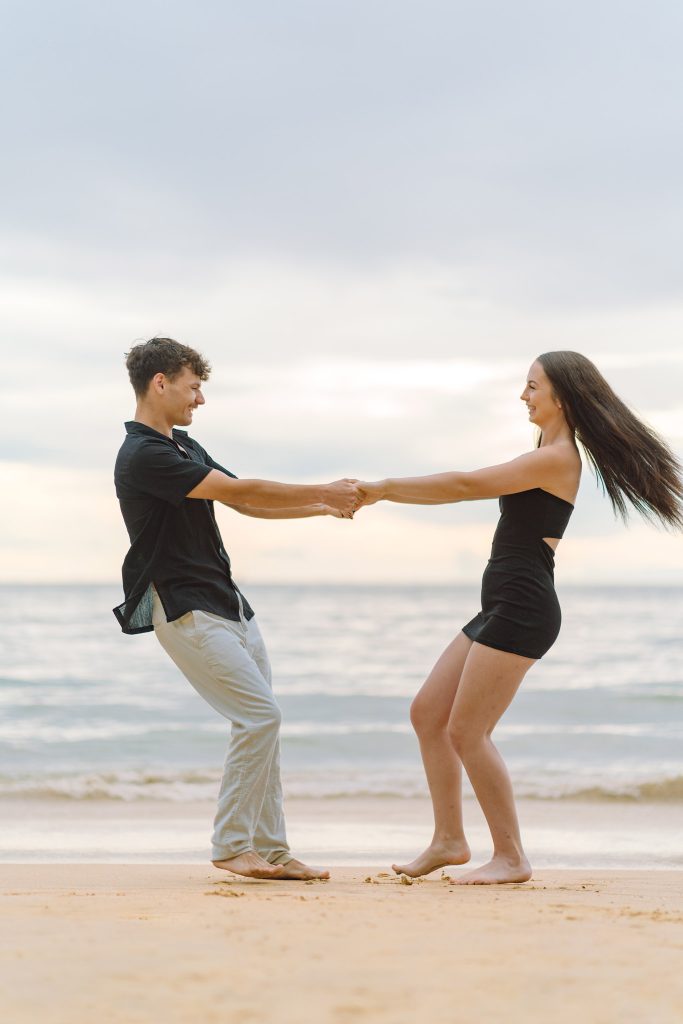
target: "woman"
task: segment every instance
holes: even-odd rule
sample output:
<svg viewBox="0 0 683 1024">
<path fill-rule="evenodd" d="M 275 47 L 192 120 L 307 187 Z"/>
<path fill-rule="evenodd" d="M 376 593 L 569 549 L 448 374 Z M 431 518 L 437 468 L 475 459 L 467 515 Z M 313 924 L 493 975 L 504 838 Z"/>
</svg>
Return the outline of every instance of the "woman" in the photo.
<svg viewBox="0 0 683 1024">
<path fill-rule="evenodd" d="M 494 854 L 489 862 L 457 880 L 465 884 L 527 882 L 532 872 L 522 845 L 510 778 L 490 736 L 531 666 L 549 650 L 559 633 L 561 615 L 553 583 L 554 553 L 572 513 L 581 475 L 580 442 L 616 513 L 627 519 L 627 501 L 645 516 L 677 529 L 683 528 L 683 491 L 679 464 L 666 444 L 622 403 L 593 364 L 579 353 L 561 351 L 542 354 L 532 365 L 521 398 L 526 404 L 530 421 L 540 429 L 538 448 L 509 462 L 473 472 L 457 472 L 360 484 L 366 505 L 382 500 L 416 504 L 435 504 L 500 497 L 501 516 L 482 583 L 482 609 L 444 651 L 413 702 L 410 717 L 417 734 L 434 809 L 435 832 L 429 847 L 410 864 L 392 866 L 396 872 L 418 877 L 443 866 L 466 863 L 471 855 L 463 830 L 461 799 L 461 766 L 465 768 L 491 832 Z"/>
</svg>

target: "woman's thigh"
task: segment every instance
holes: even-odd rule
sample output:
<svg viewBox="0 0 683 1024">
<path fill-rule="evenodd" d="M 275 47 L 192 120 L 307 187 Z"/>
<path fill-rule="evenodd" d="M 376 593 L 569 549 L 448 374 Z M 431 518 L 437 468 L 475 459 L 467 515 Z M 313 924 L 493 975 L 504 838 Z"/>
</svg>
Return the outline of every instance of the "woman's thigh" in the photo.
<svg viewBox="0 0 683 1024">
<path fill-rule="evenodd" d="M 532 659 L 502 651 L 474 642 L 465 661 L 450 716 L 449 729 L 453 735 L 472 737 L 490 734 L 501 717 L 509 706 L 527 672 L 536 661 Z"/>
<path fill-rule="evenodd" d="M 432 722 L 446 726 L 458 688 L 462 671 L 473 642 L 461 631 L 442 653 L 413 701 L 412 712 L 413 716 L 426 716 Z"/>
</svg>

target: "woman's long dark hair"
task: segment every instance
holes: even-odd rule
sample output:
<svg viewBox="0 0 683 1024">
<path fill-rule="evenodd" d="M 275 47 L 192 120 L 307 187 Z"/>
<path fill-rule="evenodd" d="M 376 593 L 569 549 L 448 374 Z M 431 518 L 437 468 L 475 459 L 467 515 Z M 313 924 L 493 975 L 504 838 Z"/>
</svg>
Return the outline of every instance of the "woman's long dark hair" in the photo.
<svg viewBox="0 0 683 1024">
<path fill-rule="evenodd" d="M 592 362 L 581 354 L 571 351 L 555 351 L 542 354 L 538 358 L 562 407 L 567 423 L 584 450 L 599 482 L 611 501 L 614 512 L 627 521 L 628 515 L 627 500 L 646 518 L 659 521 L 669 528 L 683 529 L 683 487 L 680 464 L 669 447 L 653 429 L 641 421 L 618 397 Z"/>
</svg>

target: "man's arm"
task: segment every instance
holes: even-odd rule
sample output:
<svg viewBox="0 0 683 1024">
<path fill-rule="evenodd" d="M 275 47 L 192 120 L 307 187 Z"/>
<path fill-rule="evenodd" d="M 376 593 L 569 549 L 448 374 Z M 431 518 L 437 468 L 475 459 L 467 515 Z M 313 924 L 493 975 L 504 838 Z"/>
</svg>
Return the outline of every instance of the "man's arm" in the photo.
<svg viewBox="0 0 683 1024">
<path fill-rule="evenodd" d="M 299 509 L 318 504 L 327 505 L 343 513 L 351 513 L 362 503 L 356 483 L 347 479 L 321 485 L 293 485 L 263 480 L 235 479 L 218 470 L 212 469 L 197 486 L 187 493 L 186 498 L 216 500 L 225 504 L 262 510 L 285 509 Z"/>
<path fill-rule="evenodd" d="M 345 513 L 324 503 L 319 503 L 297 508 L 271 509 L 259 509 L 248 506 L 231 504 L 227 506 L 240 514 L 263 519 L 287 519 L 304 518 L 329 515 L 339 518 L 353 518 L 353 512 Z"/>
</svg>

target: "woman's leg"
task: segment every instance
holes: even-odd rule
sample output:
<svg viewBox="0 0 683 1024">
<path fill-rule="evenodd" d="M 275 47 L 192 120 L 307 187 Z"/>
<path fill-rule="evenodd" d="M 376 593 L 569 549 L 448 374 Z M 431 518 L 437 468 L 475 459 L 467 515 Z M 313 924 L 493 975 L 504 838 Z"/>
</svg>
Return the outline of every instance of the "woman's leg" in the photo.
<svg viewBox="0 0 683 1024">
<path fill-rule="evenodd" d="M 493 857 L 487 864 L 457 879 L 460 883 L 477 884 L 527 881 L 531 876 L 531 868 L 523 850 L 511 784 L 505 764 L 491 739 L 493 729 L 511 702 L 528 669 L 534 664 L 534 660 L 474 643 L 465 662 L 450 718 L 448 730 L 451 741 L 464 766 L 487 821 L 493 841 Z"/>
<path fill-rule="evenodd" d="M 471 855 L 463 832 L 461 790 L 461 765 L 448 733 L 448 723 L 464 664 L 473 643 L 461 632 L 441 655 L 411 706 L 411 720 L 418 737 L 434 811 L 434 836 L 428 848 L 408 865 L 393 865 L 394 871 L 416 877 L 448 865 L 465 863 Z"/>
</svg>

